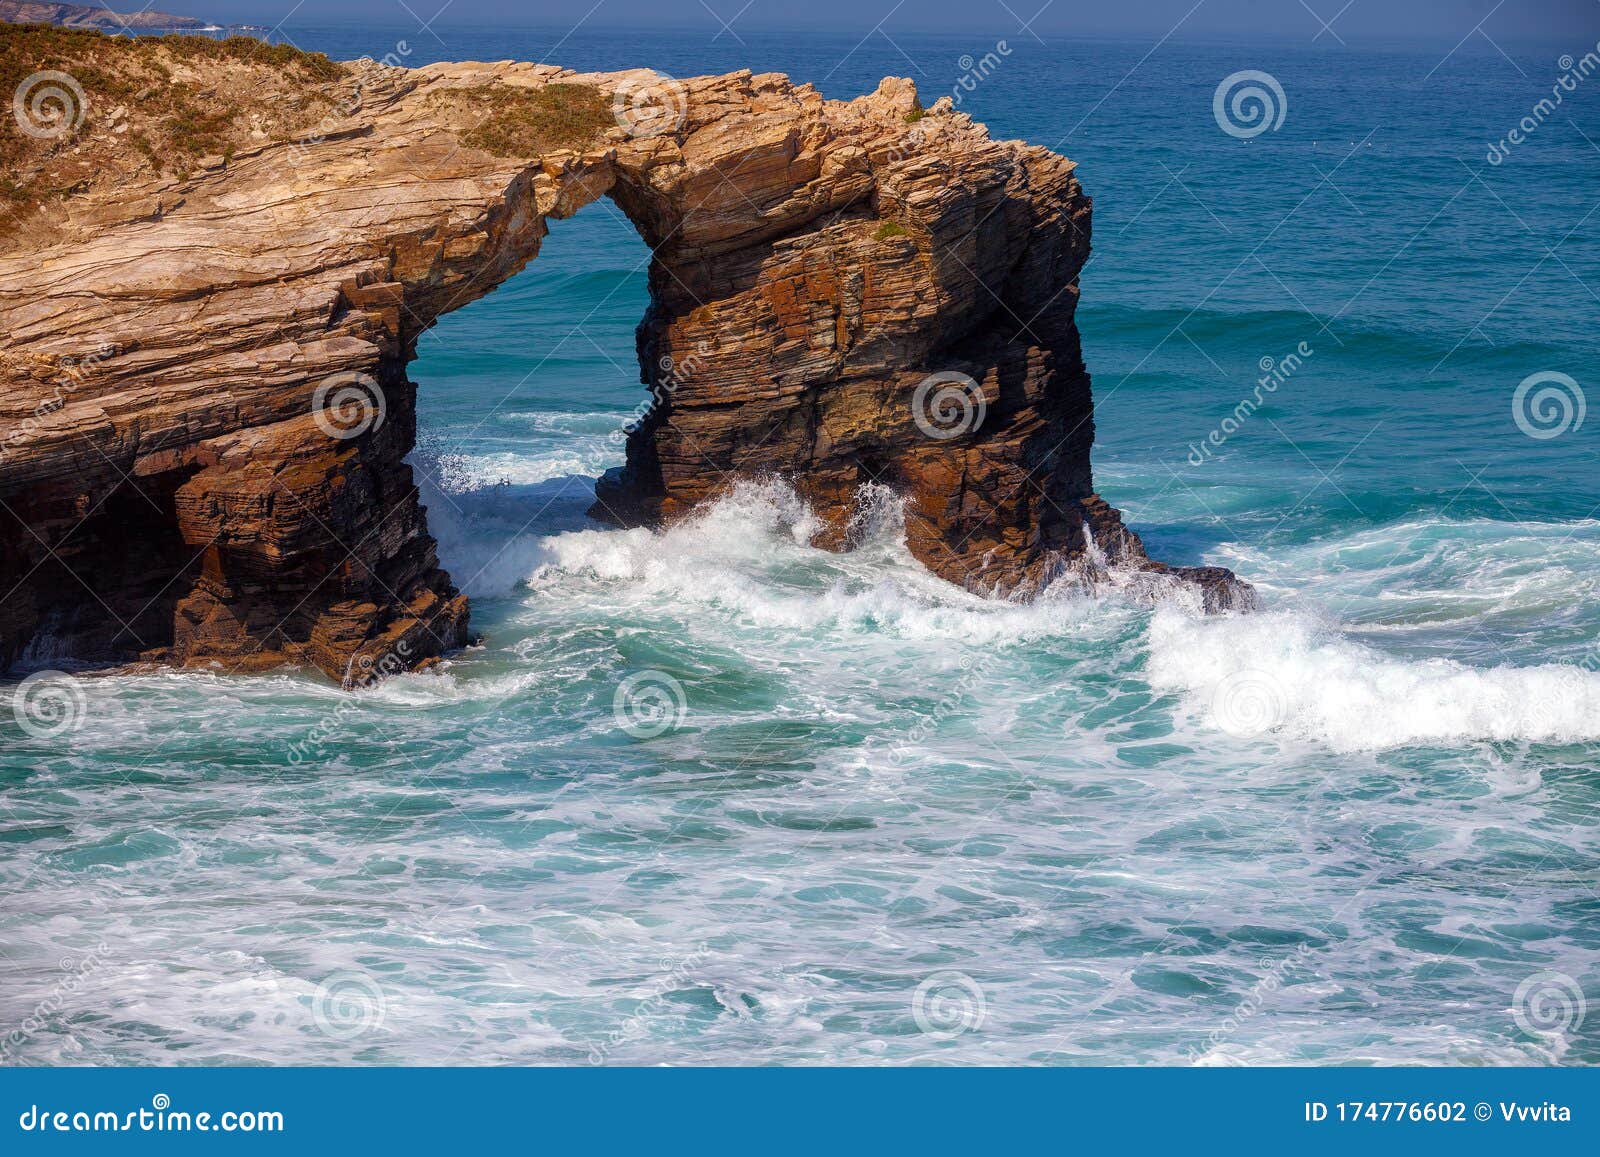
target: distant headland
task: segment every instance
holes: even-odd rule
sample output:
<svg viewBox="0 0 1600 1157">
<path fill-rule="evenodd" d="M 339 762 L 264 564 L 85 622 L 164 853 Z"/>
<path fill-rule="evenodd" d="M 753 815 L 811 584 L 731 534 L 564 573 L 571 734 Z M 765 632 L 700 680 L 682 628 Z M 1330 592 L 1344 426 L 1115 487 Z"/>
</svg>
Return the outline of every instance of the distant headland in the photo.
<svg viewBox="0 0 1600 1157">
<path fill-rule="evenodd" d="M 147 10 L 124 14 L 116 13 L 105 7 L 62 3 L 43 3 L 30 0 L 0 0 L 0 22 L 18 24 L 33 23 L 88 30 L 142 32 L 179 31 L 189 33 L 220 32 L 264 32 L 264 28 L 253 25 L 221 25 L 197 18 Z"/>
</svg>

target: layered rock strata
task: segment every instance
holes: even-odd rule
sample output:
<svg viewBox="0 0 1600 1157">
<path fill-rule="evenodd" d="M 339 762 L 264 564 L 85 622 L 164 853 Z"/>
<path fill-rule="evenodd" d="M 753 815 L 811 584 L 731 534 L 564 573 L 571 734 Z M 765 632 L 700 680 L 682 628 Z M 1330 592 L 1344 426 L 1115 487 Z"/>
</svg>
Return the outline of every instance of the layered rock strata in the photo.
<svg viewBox="0 0 1600 1157">
<path fill-rule="evenodd" d="M 586 74 L 526 63 L 444 64 L 413 70 L 360 62 L 330 85 L 326 116 L 285 139 L 251 140 L 173 175 L 139 167 L 88 89 L 85 124 L 33 159 L 41 166 L 69 147 L 127 162 L 112 185 L 90 179 L 66 200 L 37 208 L 0 246 L 0 666 L 61 656 L 252 669 L 307 662 L 344 681 L 394 655 L 419 666 L 468 639 L 468 606 L 439 564 L 406 455 L 415 443 L 417 386 L 406 377 L 420 335 L 440 316 L 485 294 L 536 257 L 548 224 L 608 195 L 651 247 L 649 311 L 637 331 L 649 407 L 627 440 L 627 463 L 598 484 L 594 515 L 624 525 L 675 520 L 741 477 L 790 478 L 821 517 L 818 545 L 846 549 L 862 488 L 881 484 L 906 497 L 909 549 L 939 576 L 987 594 L 1025 596 L 1061 574 L 1106 566 L 1192 584 L 1211 610 L 1246 605 L 1250 589 L 1225 571 L 1154 564 L 1092 485 L 1093 408 L 1074 317 L 1090 236 L 1090 207 L 1069 161 L 1041 147 L 996 140 L 945 101 L 923 112 L 910 81 L 887 79 L 874 94 L 838 102 L 772 73 L 669 81 L 648 73 Z"/>
</svg>

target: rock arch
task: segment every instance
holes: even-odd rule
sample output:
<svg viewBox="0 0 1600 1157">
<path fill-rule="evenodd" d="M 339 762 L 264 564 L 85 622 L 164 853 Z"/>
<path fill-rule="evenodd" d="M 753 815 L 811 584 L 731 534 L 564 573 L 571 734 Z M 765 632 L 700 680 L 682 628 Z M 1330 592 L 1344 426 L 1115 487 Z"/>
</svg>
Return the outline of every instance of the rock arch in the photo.
<svg viewBox="0 0 1600 1157">
<path fill-rule="evenodd" d="M 656 402 L 628 442 L 626 467 L 600 481 L 594 514 L 621 523 L 675 519 L 737 476 L 774 473 L 794 479 L 824 520 L 820 545 L 845 547 L 852 504 L 863 482 L 884 481 L 907 495 L 909 547 L 941 577 L 992 593 L 1027 594 L 1064 569 L 1103 559 L 1196 581 L 1211 608 L 1244 604 L 1249 590 L 1224 571 L 1162 568 L 1092 489 L 1092 401 L 1074 320 L 1079 271 L 1089 251 L 1090 206 L 1066 158 L 1020 142 L 998 142 L 944 101 L 924 113 L 910 81 L 887 79 L 874 94 L 840 103 L 776 74 L 698 78 L 657 94 L 666 113 L 642 127 L 592 126 L 585 138 L 535 152 L 484 144 L 473 133 L 505 100 L 558 85 L 610 95 L 660 81 L 646 74 L 582 75 L 534 64 L 448 64 L 413 70 L 353 64 L 361 102 L 315 132 L 209 159 L 184 179 L 84 198 L 69 216 L 0 255 L 0 594 L 0 666 L 52 654 L 253 669 L 300 661 L 347 681 L 368 671 L 420 666 L 468 639 L 468 605 L 439 566 L 405 456 L 415 440 L 415 387 L 405 374 L 420 335 L 438 316 L 482 296 L 536 256 L 548 217 L 566 217 L 599 196 L 612 196 L 651 247 L 650 310 L 638 330 L 642 376 Z"/>
</svg>

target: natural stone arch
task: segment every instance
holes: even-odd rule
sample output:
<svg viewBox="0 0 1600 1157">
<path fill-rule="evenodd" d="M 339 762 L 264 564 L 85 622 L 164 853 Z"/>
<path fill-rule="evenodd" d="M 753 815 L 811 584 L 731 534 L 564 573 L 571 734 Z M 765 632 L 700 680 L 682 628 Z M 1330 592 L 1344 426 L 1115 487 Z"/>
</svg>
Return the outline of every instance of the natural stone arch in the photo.
<svg viewBox="0 0 1600 1157">
<path fill-rule="evenodd" d="M 1078 273 L 1088 253 L 1090 206 L 1067 160 L 1037 146 L 997 141 L 946 102 L 923 114 L 910 81 L 887 80 L 871 95 L 839 103 L 777 75 L 704 77 L 667 90 L 668 117 L 647 133 L 612 127 L 562 147 L 502 156 L 471 143 L 486 114 L 555 83 L 608 96 L 651 81 L 640 74 L 579 75 L 542 65 L 441 64 L 413 71 L 358 63 L 359 107 L 299 138 L 242 150 L 181 180 L 88 201 L 53 231 L 0 255 L 0 435 L 9 430 L 0 461 L 0 584 L 19 593 L 0 607 L 0 666 L 46 637 L 72 655 L 248 668 L 310 661 L 338 679 L 425 662 L 467 640 L 467 605 L 438 564 L 405 456 L 415 440 L 415 387 L 405 375 L 419 336 L 438 316 L 486 294 L 536 256 L 546 223 L 609 194 L 651 246 L 650 308 L 638 332 L 642 374 L 660 403 L 628 441 L 628 466 L 601 482 L 594 512 L 613 521 L 649 523 L 678 517 L 737 476 L 778 473 L 794 480 L 825 523 L 819 544 L 840 548 L 859 486 L 881 480 L 907 495 L 909 548 L 938 575 L 979 590 L 1025 594 L 1097 550 L 1132 567 L 1161 573 L 1091 486 L 1092 403 L 1074 322 Z M 342 388 L 367 388 L 384 409 L 347 438 L 324 403 Z M 1248 592 L 1223 571 L 1192 571 L 1213 606 L 1240 603 Z M 916 410 L 944 388 L 968 391 L 947 422 Z M 130 518 L 143 545 L 134 576 L 114 547 Z M 65 571 L 95 598 L 36 579 Z"/>
</svg>

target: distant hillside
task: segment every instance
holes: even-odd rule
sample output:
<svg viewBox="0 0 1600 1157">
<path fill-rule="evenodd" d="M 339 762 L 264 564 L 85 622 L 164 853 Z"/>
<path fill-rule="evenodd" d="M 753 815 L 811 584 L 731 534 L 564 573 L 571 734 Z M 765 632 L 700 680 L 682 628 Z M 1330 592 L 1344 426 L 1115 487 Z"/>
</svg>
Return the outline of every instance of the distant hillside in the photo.
<svg viewBox="0 0 1600 1157">
<path fill-rule="evenodd" d="M 45 3 L 28 0 L 0 0 L 0 22 L 49 24 L 63 27 L 117 31 L 125 28 L 137 30 L 194 30 L 218 27 L 201 19 L 146 10 L 129 14 L 117 14 L 103 7 L 61 3 Z"/>
</svg>

